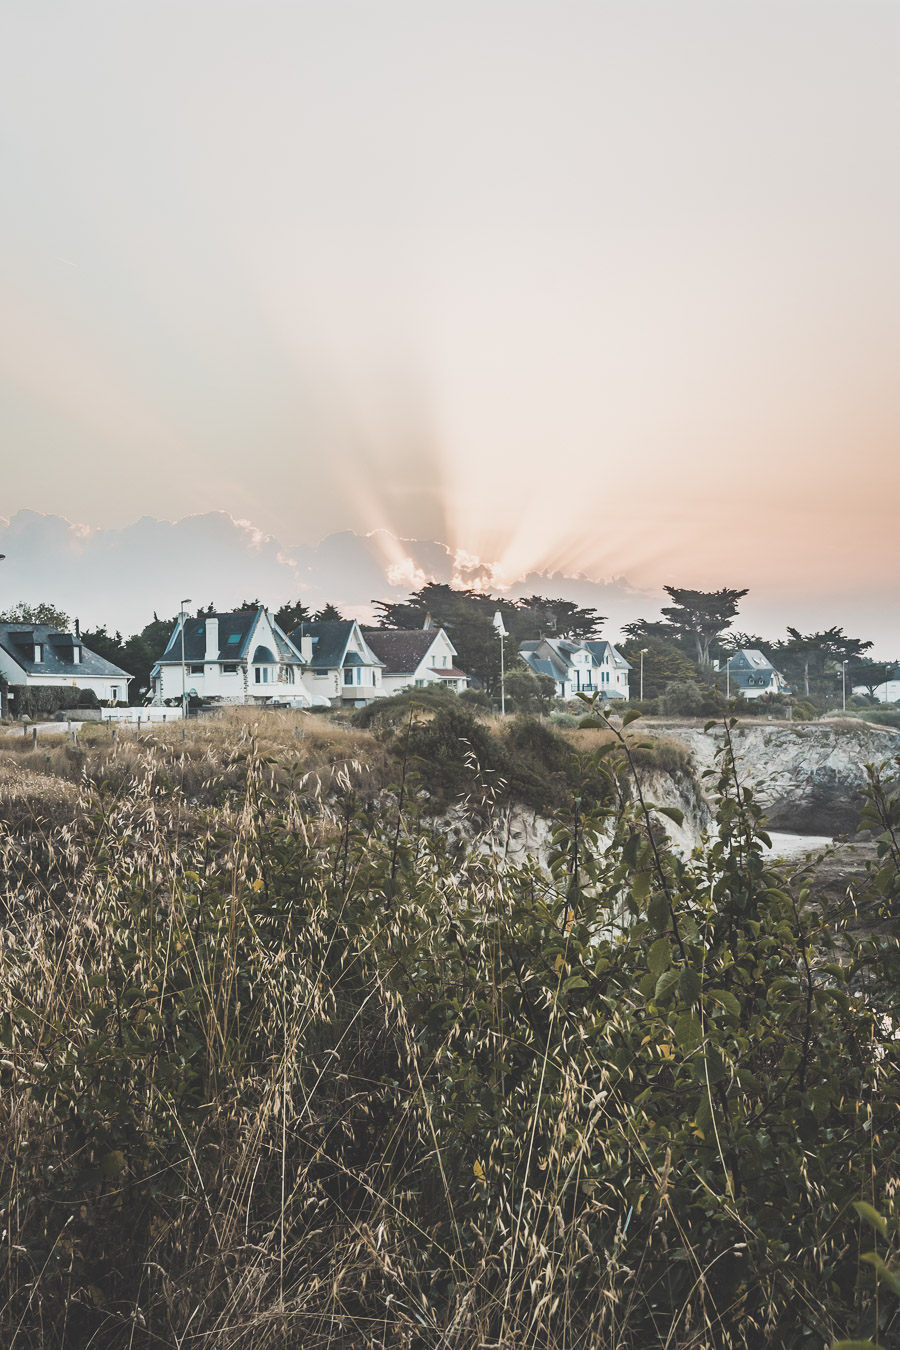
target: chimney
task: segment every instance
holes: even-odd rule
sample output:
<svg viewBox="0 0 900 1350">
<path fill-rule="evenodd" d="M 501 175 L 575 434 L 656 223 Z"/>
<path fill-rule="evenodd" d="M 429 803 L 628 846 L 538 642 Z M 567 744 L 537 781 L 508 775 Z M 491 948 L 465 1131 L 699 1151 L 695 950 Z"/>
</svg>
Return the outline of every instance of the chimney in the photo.
<svg viewBox="0 0 900 1350">
<path fill-rule="evenodd" d="M 299 647 L 302 659 L 306 665 L 311 664 L 313 653 L 312 635 L 303 634 L 300 639 Z"/>
<path fill-rule="evenodd" d="M 207 617 L 205 627 L 205 662 L 212 662 L 217 661 L 219 656 L 219 642 L 218 621 L 217 617 Z"/>
<path fill-rule="evenodd" d="M 76 617 L 74 621 L 74 629 L 76 638 L 80 639 L 80 620 Z"/>
</svg>

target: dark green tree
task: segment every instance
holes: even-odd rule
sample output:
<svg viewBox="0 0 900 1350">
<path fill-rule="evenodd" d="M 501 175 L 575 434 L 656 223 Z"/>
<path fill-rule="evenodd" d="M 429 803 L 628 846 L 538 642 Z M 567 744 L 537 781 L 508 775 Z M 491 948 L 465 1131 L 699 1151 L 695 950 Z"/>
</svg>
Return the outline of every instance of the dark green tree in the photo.
<svg viewBox="0 0 900 1350">
<path fill-rule="evenodd" d="M 567 638 L 576 641 L 586 640 L 599 637 L 607 617 L 598 614 L 595 608 L 583 608 L 570 601 L 561 598 L 551 599 L 537 595 L 533 595 L 516 601 L 516 605 L 538 629 L 528 635 L 533 637 L 544 636 Z"/>
<path fill-rule="evenodd" d="M 548 711 L 556 692 L 556 683 L 551 677 L 537 674 L 520 665 L 506 672 L 504 681 L 507 707 L 513 711 L 527 714 L 544 713 Z"/>
<path fill-rule="evenodd" d="M 725 588 L 712 592 L 667 586 L 663 588 L 673 601 L 672 605 L 663 607 L 661 611 L 666 620 L 683 636 L 695 644 L 697 661 L 702 667 L 710 664 L 710 646 L 731 624 L 738 611 L 739 601 L 748 593 L 748 589 L 737 589 Z"/>
<path fill-rule="evenodd" d="M 88 649 L 104 659 L 125 669 L 125 646 L 121 633 L 117 631 L 113 634 L 108 633 L 106 626 L 102 626 L 93 630 L 82 630 L 82 641 Z"/>
<path fill-rule="evenodd" d="M 872 646 L 872 642 L 848 637 L 840 627 L 834 626 L 827 630 L 804 634 L 795 628 L 787 627 L 788 639 L 776 645 L 774 650 L 776 657 L 795 684 L 802 683 L 804 696 L 808 697 L 812 694 L 827 697 L 834 691 L 834 663 L 858 660 Z"/>
<path fill-rule="evenodd" d="M 71 621 L 68 615 L 54 605 L 44 602 L 33 604 L 21 602 L 0 613 L 0 622 L 22 624 L 31 623 L 51 626 L 59 631 L 68 632 L 71 626 Z"/>
<path fill-rule="evenodd" d="M 871 698 L 876 698 L 876 689 L 882 684 L 894 678 L 897 668 L 897 662 L 877 662 L 864 658 L 848 666 L 848 680 L 850 687 L 859 686 L 863 687 Z"/>
<path fill-rule="evenodd" d="M 654 636 L 640 641 L 630 640 L 619 649 L 631 665 L 630 686 L 631 697 L 637 699 L 640 695 L 640 680 L 641 648 L 645 650 L 643 689 L 645 699 L 654 699 L 660 697 L 671 683 L 702 682 L 698 666 L 686 655 L 677 642 L 662 639 Z"/>
<path fill-rule="evenodd" d="M 293 602 L 286 602 L 274 614 L 275 621 L 285 633 L 289 633 L 302 623 L 309 622 L 312 616 L 307 606 L 299 599 Z"/>
<path fill-rule="evenodd" d="M 313 617 L 314 621 L 332 622 L 337 621 L 341 621 L 344 617 L 336 606 L 329 602 L 324 605 L 320 610 L 315 613 Z M 304 622 L 304 618 L 297 621 Z"/>
</svg>

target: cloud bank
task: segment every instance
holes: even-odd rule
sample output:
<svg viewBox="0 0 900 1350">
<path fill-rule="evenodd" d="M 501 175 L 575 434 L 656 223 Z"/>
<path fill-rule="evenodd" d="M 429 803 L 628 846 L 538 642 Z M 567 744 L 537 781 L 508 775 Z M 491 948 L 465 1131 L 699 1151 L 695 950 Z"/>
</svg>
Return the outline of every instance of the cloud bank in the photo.
<svg viewBox="0 0 900 1350">
<path fill-rule="evenodd" d="M 163 617 L 175 614 L 183 597 L 196 606 L 213 602 L 223 611 L 255 597 L 272 609 L 299 597 L 313 610 L 331 601 L 349 616 L 370 620 L 374 600 L 401 599 L 430 580 L 518 597 L 535 593 L 570 599 L 607 616 L 606 635 L 616 638 L 622 624 L 639 617 L 656 618 L 665 597 L 660 588 L 640 588 L 624 577 L 598 578 L 563 570 L 530 570 L 510 579 L 498 566 L 433 539 L 404 539 L 383 528 L 364 534 L 347 530 L 329 534 L 315 545 L 287 545 L 252 524 L 220 511 L 189 515 L 174 521 L 145 516 L 121 529 L 106 529 L 26 509 L 0 521 L 0 610 L 20 601 L 55 603 L 88 628 L 105 623 L 110 630 L 137 631 L 156 613 Z M 743 603 L 737 628 L 771 637 L 782 636 L 788 623 L 807 630 L 839 624 L 855 635 L 875 640 L 875 654 L 887 660 L 899 656 L 890 578 L 874 578 L 869 586 L 827 601 L 787 574 L 776 587 L 755 589 Z M 718 584 L 741 584 L 733 566 Z M 690 584 L 690 580 L 673 571 L 673 584 Z"/>
<path fill-rule="evenodd" d="M 161 616 L 174 614 L 185 597 L 196 606 L 212 601 L 223 610 L 257 597 L 271 608 L 300 597 L 314 610 L 331 601 L 347 614 L 370 620 L 373 600 L 401 598 L 430 581 L 497 591 L 493 566 L 469 555 L 456 553 L 440 541 L 401 539 L 384 529 L 361 535 L 348 530 L 330 534 L 314 546 L 286 546 L 250 523 L 221 512 L 194 514 L 173 522 L 146 516 L 121 529 L 104 529 L 24 509 L 0 523 L 0 550 L 7 556 L 0 568 L 0 609 L 21 601 L 55 603 L 90 628 L 103 623 L 127 633 L 141 628 L 156 612 Z M 531 571 L 503 590 L 513 597 L 535 593 L 566 596 L 608 615 L 612 629 L 639 613 L 654 613 L 660 597 L 634 589 L 623 579 L 600 581 Z"/>
</svg>

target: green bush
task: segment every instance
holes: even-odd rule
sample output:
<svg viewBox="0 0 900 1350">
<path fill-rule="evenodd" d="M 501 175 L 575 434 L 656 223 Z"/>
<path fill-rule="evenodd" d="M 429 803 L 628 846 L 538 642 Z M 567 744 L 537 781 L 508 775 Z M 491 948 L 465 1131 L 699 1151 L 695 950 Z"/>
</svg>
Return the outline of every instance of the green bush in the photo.
<svg viewBox="0 0 900 1350">
<path fill-rule="evenodd" d="M 44 717 L 51 719 L 56 712 L 81 706 L 99 706 L 95 696 L 92 691 L 80 689 L 72 685 L 61 685 L 33 686 L 12 684 L 9 689 L 11 714 L 18 717 L 27 716 L 33 719 Z M 81 704 L 82 694 L 89 694 L 94 700 L 93 704 Z"/>
<path fill-rule="evenodd" d="M 431 685 L 402 691 L 381 699 L 375 699 L 353 712 L 350 720 L 353 725 L 363 728 L 374 726 L 398 726 L 408 719 L 411 709 L 435 710 L 454 706 L 461 696 L 440 685 Z"/>
<path fill-rule="evenodd" d="M 488 694 L 483 689 L 467 689 L 460 692 L 457 697 L 468 707 L 490 711 L 492 707 L 492 702 Z"/>
<path fill-rule="evenodd" d="M 661 710 L 666 715 L 699 717 L 709 714 L 710 700 L 698 684 L 688 681 L 669 682 L 659 701 Z"/>
</svg>

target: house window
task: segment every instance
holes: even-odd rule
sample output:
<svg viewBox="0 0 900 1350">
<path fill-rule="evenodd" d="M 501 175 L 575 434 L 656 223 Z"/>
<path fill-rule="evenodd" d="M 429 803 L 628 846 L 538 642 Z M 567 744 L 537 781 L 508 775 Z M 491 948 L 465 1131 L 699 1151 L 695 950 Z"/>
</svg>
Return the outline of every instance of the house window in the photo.
<svg viewBox="0 0 900 1350">
<path fill-rule="evenodd" d="M 223 666 L 223 674 L 238 674 L 238 665 L 235 663 L 228 663 Z"/>
<path fill-rule="evenodd" d="M 72 660 L 73 664 L 79 664 L 81 661 L 81 648 L 77 645 L 73 645 L 72 654 Z"/>
<path fill-rule="evenodd" d="M 269 671 L 267 667 L 256 667 L 254 670 L 255 683 L 267 683 L 269 679 Z"/>
<path fill-rule="evenodd" d="M 43 644 L 36 642 L 34 644 L 34 662 L 39 663 L 43 662 Z"/>
<path fill-rule="evenodd" d="M 350 685 L 353 683 L 353 668 L 345 668 L 343 673 L 344 677 L 344 685 Z"/>
<path fill-rule="evenodd" d="M 201 664 L 193 664 L 189 666 L 189 671 L 191 675 L 202 675 L 204 672 L 204 666 Z"/>
<path fill-rule="evenodd" d="M 119 694 L 118 687 L 111 687 L 109 693 L 109 697 L 113 702 L 118 701 Z"/>
<path fill-rule="evenodd" d="M 240 640 L 240 634 L 230 634 L 227 639 L 227 644 L 230 645 L 237 644 Z"/>
</svg>

